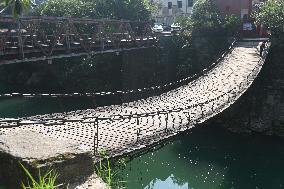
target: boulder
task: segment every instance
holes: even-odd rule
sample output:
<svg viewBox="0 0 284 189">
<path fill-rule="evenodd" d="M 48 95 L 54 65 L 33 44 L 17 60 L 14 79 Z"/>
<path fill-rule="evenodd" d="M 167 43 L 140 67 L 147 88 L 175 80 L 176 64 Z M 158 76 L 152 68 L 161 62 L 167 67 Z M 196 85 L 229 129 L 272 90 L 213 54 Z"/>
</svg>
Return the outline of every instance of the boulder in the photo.
<svg viewBox="0 0 284 189">
<path fill-rule="evenodd" d="M 26 176 L 19 163 L 22 163 L 33 175 L 37 176 L 39 168 L 42 174 L 43 173 L 51 169 L 55 170 L 59 175 L 58 180 L 58 184 L 71 182 L 78 177 L 86 177 L 92 175 L 94 172 L 94 166 L 91 152 L 87 151 L 83 146 L 68 140 L 60 140 L 56 138 L 47 136 L 33 131 L 21 130 L 13 130 L 4 134 L 0 135 L 0 183 L 5 183 L 9 188 L 14 189 L 19 188 L 22 181 L 26 181 L 27 176 Z"/>
</svg>

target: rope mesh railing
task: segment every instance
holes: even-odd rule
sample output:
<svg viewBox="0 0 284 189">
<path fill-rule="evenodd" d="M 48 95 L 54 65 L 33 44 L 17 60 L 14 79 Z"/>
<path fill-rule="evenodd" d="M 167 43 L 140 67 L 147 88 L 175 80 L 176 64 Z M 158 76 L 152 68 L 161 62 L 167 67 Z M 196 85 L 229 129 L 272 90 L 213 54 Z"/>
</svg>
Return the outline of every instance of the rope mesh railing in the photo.
<svg viewBox="0 0 284 189">
<path fill-rule="evenodd" d="M 124 95 L 138 93 L 161 91 L 164 92 L 168 90 L 185 84 L 205 74 L 217 65 L 233 48 L 236 43 L 236 40 L 234 40 L 226 51 L 222 53 L 221 54 L 220 58 L 219 58 L 212 64 L 208 67 L 204 69 L 199 73 L 193 75 L 179 80 L 167 83 L 163 85 L 154 86 L 142 88 L 134 89 L 123 90 L 111 91 L 91 92 L 81 93 L 83 92 L 65 93 L 24 93 L 16 92 L 10 93 L 0 94 L 0 98 L 4 98 L 19 97 L 28 98 L 49 97 L 92 97 L 97 96 Z"/>
<path fill-rule="evenodd" d="M 178 107 L 166 108 L 162 108 L 155 111 L 144 112 L 140 113 L 136 112 L 128 114 L 114 114 L 105 116 L 99 115 L 89 115 L 85 112 L 75 112 L 79 116 L 75 118 L 69 118 L 64 114 L 55 114 L 50 117 L 35 116 L 31 118 L 7 119 L 0 119 L 0 128 L 8 128 L 37 129 L 49 136 L 61 136 L 61 132 L 68 134 L 68 138 L 94 149 L 94 155 L 98 155 L 99 150 L 103 149 L 115 155 L 130 152 L 136 149 L 143 148 L 148 145 L 159 141 L 174 135 L 182 131 L 186 130 L 203 121 L 217 114 L 234 102 L 238 96 L 242 95 L 252 83 L 260 71 L 266 57 L 266 54 L 253 68 L 244 81 L 241 82 L 236 86 L 220 95 L 200 103 L 192 104 L 189 102 Z"/>
</svg>

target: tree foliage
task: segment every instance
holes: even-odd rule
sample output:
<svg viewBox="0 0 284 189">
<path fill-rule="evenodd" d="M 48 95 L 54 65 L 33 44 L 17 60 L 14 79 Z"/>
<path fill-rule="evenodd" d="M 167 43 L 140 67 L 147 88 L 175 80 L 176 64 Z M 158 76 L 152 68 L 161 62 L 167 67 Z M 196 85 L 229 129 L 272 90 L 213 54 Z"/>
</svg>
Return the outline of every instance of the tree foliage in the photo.
<svg viewBox="0 0 284 189">
<path fill-rule="evenodd" d="M 0 0 L 0 5 L 4 8 L 0 11 L 0 15 L 2 13 L 6 13 L 10 14 L 12 13 L 15 18 L 22 14 L 23 12 L 28 10 L 32 4 L 31 0 Z"/>
<path fill-rule="evenodd" d="M 234 15 L 227 15 L 227 17 L 226 15 L 224 19 L 223 17 L 222 28 L 223 28 L 225 33 L 229 36 L 233 36 L 234 35 L 238 32 L 242 25 L 242 22 L 240 18 Z"/>
<path fill-rule="evenodd" d="M 221 29 L 222 19 L 220 15 L 219 11 L 215 3 L 211 0 L 198 0 L 194 5 L 192 14 L 193 26 L 193 31 L 197 32 L 198 33 L 206 33 L 214 31 L 219 30 Z"/>
<path fill-rule="evenodd" d="M 38 15 L 51 16 L 60 16 L 77 17 L 100 18 L 120 19 L 137 20 L 149 20 L 153 6 L 146 0 L 95 0 L 49 0 L 40 5 L 34 10 L 34 14 Z"/>
<path fill-rule="evenodd" d="M 176 43 L 180 45 L 179 51 L 178 74 L 185 76 L 197 70 L 201 70 L 209 66 L 214 59 L 219 56 L 222 51 L 228 47 L 228 39 L 233 36 L 238 32 L 241 25 L 241 21 L 238 17 L 234 16 L 223 16 L 219 11 L 216 5 L 213 0 L 198 0 L 195 4 L 193 8 L 193 12 L 191 17 L 182 16 L 177 19 L 177 22 L 182 26 L 183 32 L 179 36 L 179 41 Z"/>
<path fill-rule="evenodd" d="M 283 38 L 284 30 L 284 1 L 282 0 L 268 0 L 264 3 L 259 5 L 254 13 L 254 17 L 259 24 L 263 24 L 265 26 L 270 30 L 271 30 L 273 37 L 278 38 Z"/>
<path fill-rule="evenodd" d="M 221 15 L 215 3 L 211 0 L 198 0 L 194 5 L 193 12 L 191 17 L 187 17 L 183 16 L 178 18 L 177 21 L 183 28 L 183 34 L 187 36 L 191 35 L 196 36 L 213 36 L 211 35 L 218 36 L 233 36 L 239 29 L 241 25 L 241 21 L 238 17 L 233 15 L 225 16 Z"/>
</svg>

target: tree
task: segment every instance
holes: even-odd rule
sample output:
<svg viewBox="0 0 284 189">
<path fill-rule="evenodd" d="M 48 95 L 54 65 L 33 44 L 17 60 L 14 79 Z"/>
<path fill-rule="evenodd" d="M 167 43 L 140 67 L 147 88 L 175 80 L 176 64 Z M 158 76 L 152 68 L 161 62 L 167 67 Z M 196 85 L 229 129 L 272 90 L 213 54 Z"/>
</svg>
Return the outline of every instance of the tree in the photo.
<svg viewBox="0 0 284 189">
<path fill-rule="evenodd" d="M 34 10 L 32 14 L 36 15 L 45 16 L 70 17 L 96 17 L 98 16 L 96 8 L 97 3 L 96 1 L 82 0 L 49 0 L 37 6 Z"/>
<path fill-rule="evenodd" d="M 228 47 L 228 37 L 234 36 L 239 29 L 241 23 L 240 19 L 234 16 L 222 16 L 213 0 L 198 0 L 194 5 L 193 12 L 191 17 L 182 16 L 177 18 L 176 22 L 178 22 L 182 28 L 183 32 L 179 35 L 177 43 L 180 46 L 179 51 L 179 58 L 177 67 L 179 75 L 185 76 L 208 67 L 210 63 L 214 60 L 214 57 L 218 57 L 222 51 Z"/>
<path fill-rule="evenodd" d="M 151 11 L 153 7 L 147 0 L 96 0 L 48 0 L 34 9 L 34 14 L 38 15 L 51 16 L 60 16 L 77 17 L 100 18 L 120 19 L 137 20 L 149 20 L 151 15 Z"/>
<path fill-rule="evenodd" d="M 198 0 L 194 5 L 192 15 L 191 17 L 193 21 L 193 32 L 198 35 L 202 34 L 206 34 L 217 31 L 220 31 L 222 27 L 222 18 L 220 13 L 215 3 L 211 0 Z"/>
<path fill-rule="evenodd" d="M 11 11 L 12 9 L 12 13 L 15 18 L 22 14 L 25 11 L 29 9 L 32 4 L 31 0 L 0 0 L 0 4 L 4 7 L 0 12 L 0 14 L 5 12 L 9 10 L 9 7 Z"/>
<path fill-rule="evenodd" d="M 283 40 L 284 28 L 284 1 L 282 0 L 269 0 L 264 3 L 257 6 L 255 11 L 253 15 L 256 20 L 257 24 L 262 24 L 270 30 L 272 34 L 272 37 L 280 39 L 281 37 Z"/>
<path fill-rule="evenodd" d="M 180 24 L 183 29 L 182 35 L 189 36 L 204 36 L 202 37 L 209 36 L 207 37 L 214 36 L 226 36 L 230 37 L 235 35 L 239 30 L 241 26 L 241 21 L 239 17 L 232 15 L 222 16 L 217 7 L 215 3 L 211 0 L 199 0 L 194 4 L 193 12 L 191 17 L 184 16 L 178 17 L 176 21 Z"/>
<path fill-rule="evenodd" d="M 242 25 L 242 22 L 240 18 L 234 15 L 229 15 L 225 17 L 223 22 L 223 26 L 224 30 L 228 36 L 234 36 L 240 29 Z"/>
</svg>

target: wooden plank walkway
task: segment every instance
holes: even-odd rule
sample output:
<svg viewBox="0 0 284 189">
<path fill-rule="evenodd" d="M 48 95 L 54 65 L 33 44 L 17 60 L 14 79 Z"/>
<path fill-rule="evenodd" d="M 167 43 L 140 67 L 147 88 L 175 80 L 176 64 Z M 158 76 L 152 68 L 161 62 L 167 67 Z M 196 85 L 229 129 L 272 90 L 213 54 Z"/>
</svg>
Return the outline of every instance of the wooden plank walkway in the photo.
<svg viewBox="0 0 284 189">
<path fill-rule="evenodd" d="M 50 114 L 21 118 L 20 124 L 25 124 L 22 126 L 15 126 L 20 123 L 16 120 L 0 120 L 0 136 L 9 133 L 21 130 L 30 130 L 42 135 L 52 136 L 64 140 L 70 140 L 79 144 L 86 150 L 91 151 L 95 148 L 97 153 L 98 150 L 107 150 L 112 156 L 130 152 L 142 148 L 172 136 L 187 129 L 189 129 L 221 112 L 237 100 L 247 89 L 252 83 L 257 76 L 262 67 L 264 60 L 259 55 L 257 48 L 258 42 L 238 42 L 230 53 L 215 67 L 205 75 L 188 84 L 158 96 L 153 97 L 119 105 L 107 106 L 95 109 L 81 110 L 63 113 Z"/>
</svg>

